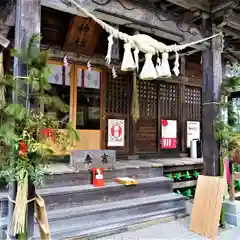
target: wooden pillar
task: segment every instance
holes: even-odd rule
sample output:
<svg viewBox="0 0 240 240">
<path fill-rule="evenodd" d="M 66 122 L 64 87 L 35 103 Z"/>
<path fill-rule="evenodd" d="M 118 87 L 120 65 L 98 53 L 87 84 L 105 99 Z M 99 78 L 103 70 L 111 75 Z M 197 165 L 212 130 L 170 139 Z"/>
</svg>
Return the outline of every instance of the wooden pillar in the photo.
<svg viewBox="0 0 240 240">
<path fill-rule="evenodd" d="M 26 50 L 29 42 L 33 34 L 40 34 L 41 9 L 41 0 L 16 0 L 16 12 L 15 35 L 15 48 L 20 51 Z M 27 239 L 31 239 L 33 237 L 34 211 L 34 200 L 28 204 L 27 227 Z M 27 76 L 27 69 L 26 65 L 22 64 L 16 57 L 14 60 L 14 67 L 13 71 L 15 76 Z M 13 102 L 19 102 L 24 103 L 26 107 L 29 107 L 29 100 L 21 98 L 15 93 L 13 93 Z M 33 184 L 29 182 L 28 193 L 28 199 L 31 199 L 35 197 L 35 188 Z M 10 236 L 10 230 L 11 220 L 13 209 L 13 205 L 9 200 L 9 210 L 8 214 L 9 218 L 8 227 L 8 233 Z M 16 87 L 23 90 L 29 91 L 28 87 L 24 85 L 22 81 L 19 80 Z M 9 194 L 12 199 L 15 199 L 16 187 L 12 186 L 9 190 Z"/>
<path fill-rule="evenodd" d="M 211 45 L 208 49 L 203 52 L 202 59 L 203 65 L 202 98 L 203 107 L 202 122 L 203 151 L 204 171 L 205 175 L 218 176 L 220 173 L 219 150 L 219 144 L 216 140 L 215 133 L 214 122 L 217 116 L 218 112 L 218 103 L 220 100 L 220 89 L 222 77 L 222 62 L 221 58 L 222 46 L 222 41 L 221 37 L 212 38 Z M 205 20 L 205 29 L 207 29 L 207 26 L 212 26 L 211 20 Z M 213 30 L 209 28 L 208 35 L 212 34 Z"/>
</svg>

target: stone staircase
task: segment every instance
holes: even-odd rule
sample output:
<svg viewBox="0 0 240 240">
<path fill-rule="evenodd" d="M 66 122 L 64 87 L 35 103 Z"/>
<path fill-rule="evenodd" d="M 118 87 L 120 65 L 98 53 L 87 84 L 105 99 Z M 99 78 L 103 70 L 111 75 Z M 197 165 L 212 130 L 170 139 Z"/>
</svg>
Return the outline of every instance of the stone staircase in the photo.
<svg viewBox="0 0 240 240">
<path fill-rule="evenodd" d="M 44 199 L 46 204 L 51 232 L 52 239 L 67 239 L 94 238 L 101 237 L 121 232 L 126 231 L 128 227 L 144 223 L 155 220 L 163 220 L 170 217 L 178 217 L 186 214 L 186 206 L 185 208 L 186 199 L 173 193 L 173 181 L 162 176 L 163 172 L 162 165 L 154 166 L 146 162 L 137 165 L 131 161 L 125 166 L 119 166 L 113 171 L 105 171 L 105 177 L 106 183 L 104 187 L 98 188 L 93 187 L 89 182 L 90 177 L 88 171 L 76 173 L 70 171 L 64 174 L 55 174 L 52 178 L 46 176 L 47 187 L 38 190 L 38 192 Z M 139 177 L 139 184 L 135 186 L 126 186 L 115 183 L 112 179 L 117 176 Z M 7 195 L 0 195 L 1 206 L 7 206 Z M 0 225 L 2 221 L 2 229 L 6 228 L 6 210 L 4 215 L 2 212 L 2 219 L 0 219 Z M 34 239 L 39 239 L 39 232 L 37 224 L 35 224 Z"/>
</svg>

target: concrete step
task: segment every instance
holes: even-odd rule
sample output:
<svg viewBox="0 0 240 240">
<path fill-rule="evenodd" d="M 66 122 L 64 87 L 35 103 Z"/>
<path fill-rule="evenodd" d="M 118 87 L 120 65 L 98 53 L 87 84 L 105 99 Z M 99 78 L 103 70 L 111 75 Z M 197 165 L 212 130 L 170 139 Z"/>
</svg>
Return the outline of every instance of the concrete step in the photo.
<svg viewBox="0 0 240 240">
<path fill-rule="evenodd" d="M 118 226 L 122 227 L 130 224 L 135 224 L 152 219 L 170 216 L 176 216 L 180 214 L 184 214 L 186 212 L 185 207 L 185 198 L 172 193 L 153 196 L 137 198 L 131 198 L 126 200 L 118 201 L 102 202 L 98 204 L 90 204 L 90 205 L 58 210 L 53 210 L 48 212 L 49 222 L 53 239 L 59 239 L 76 236 L 84 236 L 89 231 L 94 228 L 103 227 L 105 226 L 109 228 Z M 39 232 L 36 224 L 35 233 L 36 240 L 39 236 Z"/>
</svg>

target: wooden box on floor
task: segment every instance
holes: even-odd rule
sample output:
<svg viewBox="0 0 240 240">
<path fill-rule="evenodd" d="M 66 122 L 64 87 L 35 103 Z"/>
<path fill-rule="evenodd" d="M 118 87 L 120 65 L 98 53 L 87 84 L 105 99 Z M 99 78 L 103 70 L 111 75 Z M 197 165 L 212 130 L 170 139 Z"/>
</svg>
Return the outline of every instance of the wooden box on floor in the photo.
<svg viewBox="0 0 240 240">
<path fill-rule="evenodd" d="M 199 176 L 197 184 L 195 196 L 193 206 L 190 227 L 190 231 L 197 233 L 212 240 L 216 239 L 218 231 L 218 227 L 219 223 L 222 206 L 224 193 L 225 191 L 226 183 L 225 179 L 220 177 L 204 176 Z"/>
</svg>

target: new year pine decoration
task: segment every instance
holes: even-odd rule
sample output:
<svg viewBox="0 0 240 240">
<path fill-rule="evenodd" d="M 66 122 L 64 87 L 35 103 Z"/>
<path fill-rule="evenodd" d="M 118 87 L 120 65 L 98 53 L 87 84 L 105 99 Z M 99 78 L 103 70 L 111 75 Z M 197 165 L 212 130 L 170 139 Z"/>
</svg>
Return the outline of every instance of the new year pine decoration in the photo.
<svg viewBox="0 0 240 240">
<path fill-rule="evenodd" d="M 129 71 L 138 68 L 138 51 L 144 52 L 146 61 L 140 74 L 140 78 L 144 80 L 154 79 L 160 77 L 160 76 L 169 77 L 171 76 L 170 66 L 168 60 L 168 53 L 175 52 L 176 56 L 175 66 L 173 70 L 176 75 L 180 74 L 179 73 L 178 52 L 186 48 L 203 42 L 223 34 L 220 33 L 189 43 L 181 45 L 170 45 L 168 46 L 163 43 L 158 41 L 147 35 L 143 34 L 136 34 L 132 36 L 122 32 L 99 19 L 85 9 L 79 4 L 74 0 L 63 0 L 68 4 L 73 6 L 80 11 L 82 11 L 84 14 L 92 19 L 102 27 L 106 32 L 110 34 L 111 38 L 108 38 L 109 44 L 108 43 L 107 65 L 109 62 L 112 46 L 111 39 L 114 38 L 119 39 L 125 41 L 124 48 L 125 50 L 121 70 L 124 71 Z M 162 62 L 160 67 L 157 71 L 154 66 L 155 71 L 151 71 L 153 68 L 152 56 L 160 53 L 162 54 Z M 134 54 L 135 60 L 135 64 L 132 56 L 131 49 L 137 50 Z"/>
</svg>

